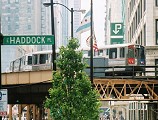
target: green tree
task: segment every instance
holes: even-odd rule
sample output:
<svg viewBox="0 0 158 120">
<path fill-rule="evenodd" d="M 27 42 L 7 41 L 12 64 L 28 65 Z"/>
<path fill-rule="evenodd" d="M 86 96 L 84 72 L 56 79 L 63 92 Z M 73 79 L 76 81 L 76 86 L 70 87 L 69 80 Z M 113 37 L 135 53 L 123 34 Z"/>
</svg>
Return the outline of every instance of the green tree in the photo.
<svg viewBox="0 0 158 120">
<path fill-rule="evenodd" d="M 59 57 L 57 60 L 57 66 L 59 69 L 58 71 L 53 73 L 52 88 L 49 89 L 49 97 L 47 97 L 45 103 L 45 107 L 50 109 L 51 115 L 51 117 L 55 120 L 98 120 L 99 118 L 99 110 L 100 104 L 98 99 L 99 95 L 98 95 L 96 90 L 93 89 L 90 81 L 89 78 L 84 71 L 83 71 L 86 66 L 86 65 L 82 60 L 82 52 L 77 51 L 75 50 L 79 47 L 78 40 L 76 39 L 71 39 L 68 44 L 67 47 L 62 47 L 60 48 Z"/>
</svg>

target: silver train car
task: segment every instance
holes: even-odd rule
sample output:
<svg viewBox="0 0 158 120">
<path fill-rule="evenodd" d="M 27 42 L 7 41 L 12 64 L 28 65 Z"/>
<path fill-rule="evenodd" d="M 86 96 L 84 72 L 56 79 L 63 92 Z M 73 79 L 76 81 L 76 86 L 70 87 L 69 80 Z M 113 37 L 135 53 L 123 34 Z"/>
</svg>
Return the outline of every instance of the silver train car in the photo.
<svg viewBox="0 0 158 120">
<path fill-rule="evenodd" d="M 138 66 L 144 66 L 145 64 L 145 47 L 137 44 L 116 44 L 114 45 L 107 45 L 103 47 L 98 49 L 98 51 L 94 51 L 94 59 L 98 57 L 101 58 L 103 58 L 105 60 L 106 64 L 102 65 L 99 66 L 101 67 L 110 67 L 129 66 L 135 66 L 135 68 L 141 71 L 144 71 Z M 52 50 L 47 50 L 49 51 L 41 51 L 33 52 L 31 53 L 21 57 L 11 62 L 10 66 L 10 70 L 11 72 L 28 71 L 45 70 L 52 69 Z M 83 52 L 83 58 L 90 58 L 90 48 L 79 48 L 78 50 Z M 128 68 L 115 68 L 115 72 L 117 75 L 116 71 L 122 73 L 124 73 L 124 71 L 132 71 L 130 67 L 126 67 Z M 113 68 L 106 68 L 105 70 L 105 74 L 110 75 L 112 74 Z M 58 55 L 59 51 L 56 51 L 58 57 Z"/>
</svg>

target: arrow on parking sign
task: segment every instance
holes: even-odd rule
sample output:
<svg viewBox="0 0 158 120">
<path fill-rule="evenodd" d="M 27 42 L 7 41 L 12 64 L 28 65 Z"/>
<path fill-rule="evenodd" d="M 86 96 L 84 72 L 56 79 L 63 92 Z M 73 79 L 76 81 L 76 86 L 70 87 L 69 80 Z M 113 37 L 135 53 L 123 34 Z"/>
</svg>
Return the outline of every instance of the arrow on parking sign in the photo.
<svg viewBox="0 0 158 120">
<path fill-rule="evenodd" d="M 122 28 L 122 24 L 115 24 L 115 29 L 112 31 L 116 34 L 120 33 L 119 32 Z"/>
</svg>

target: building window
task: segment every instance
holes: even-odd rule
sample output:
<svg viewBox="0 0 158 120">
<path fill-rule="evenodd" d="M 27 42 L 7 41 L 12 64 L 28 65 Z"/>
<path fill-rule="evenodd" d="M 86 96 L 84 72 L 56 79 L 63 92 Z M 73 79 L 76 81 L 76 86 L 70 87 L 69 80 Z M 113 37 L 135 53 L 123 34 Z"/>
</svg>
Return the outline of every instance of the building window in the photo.
<svg viewBox="0 0 158 120">
<path fill-rule="evenodd" d="M 28 30 L 31 30 L 31 25 L 28 25 Z"/>
<path fill-rule="evenodd" d="M 31 13 L 31 8 L 29 7 L 28 6 L 27 13 Z"/>
<path fill-rule="evenodd" d="M 158 7 L 158 0 L 155 0 L 155 6 Z"/>
<path fill-rule="evenodd" d="M 19 29 L 19 25 L 17 24 L 16 23 L 15 29 Z"/>
<path fill-rule="evenodd" d="M 146 46 L 146 24 L 144 24 L 144 37 L 143 35 L 144 41 L 144 46 Z"/>
<path fill-rule="evenodd" d="M 11 29 L 11 25 L 9 23 L 8 27 L 8 31 L 12 30 Z"/>
<path fill-rule="evenodd" d="M 9 15 L 7 18 L 8 22 L 12 21 L 11 20 Z"/>
<path fill-rule="evenodd" d="M 144 12 L 146 9 L 146 0 L 144 0 Z"/>
<path fill-rule="evenodd" d="M 158 45 L 158 19 L 156 19 L 156 45 Z"/>
<path fill-rule="evenodd" d="M 28 0 L 28 3 L 31 3 L 31 0 Z"/>
<path fill-rule="evenodd" d="M 11 12 L 11 11 L 9 7 L 7 9 L 8 14 L 9 13 Z"/>
<path fill-rule="evenodd" d="M 15 0 L 15 3 L 19 3 L 19 0 Z"/>
<path fill-rule="evenodd" d="M 15 16 L 15 21 L 18 22 L 19 20 L 19 16 Z"/>
</svg>

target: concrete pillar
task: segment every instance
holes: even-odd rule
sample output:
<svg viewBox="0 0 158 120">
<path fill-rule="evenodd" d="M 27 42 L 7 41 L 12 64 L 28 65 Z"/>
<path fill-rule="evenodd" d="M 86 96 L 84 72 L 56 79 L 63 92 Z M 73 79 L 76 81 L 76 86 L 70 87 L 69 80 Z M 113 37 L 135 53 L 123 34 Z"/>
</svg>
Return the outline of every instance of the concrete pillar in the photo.
<svg viewBox="0 0 158 120">
<path fill-rule="evenodd" d="M 36 105 L 33 105 L 33 120 L 36 120 Z"/>
<path fill-rule="evenodd" d="M 38 106 L 37 109 L 37 119 L 39 120 L 40 116 L 40 112 L 38 111 L 40 111 Z"/>
<path fill-rule="evenodd" d="M 9 105 L 9 120 L 12 120 L 12 106 L 14 105 L 10 104 Z"/>
<path fill-rule="evenodd" d="M 19 120 L 21 120 L 22 110 L 22 105 L 20 103 L 18 106 L 18 112 Z"/>
<path fill-rule="evenodd" d="M 39 120 L 42 120 L 42 107 L 40 105 L 39 110 Z"/>
<path fill-rule="evenodd" d="M 48 119 L 49 120 L 51 120 L 50 113 L 50 109 L 48 109 L 48 115 L 47 113 Z"/>
<path fill-rule="evenodd" d="M 156 118 L 155 114 L 153 110 L 154 110 L 154 104 L 148 104 L 148 120 L 156 120 Z"/>
<path fill-rule="evenodd" d="M 26 115 L 27 120 L 30 120 L 30 105 L 27 105 L 27 117 Z"/>
</svg>

